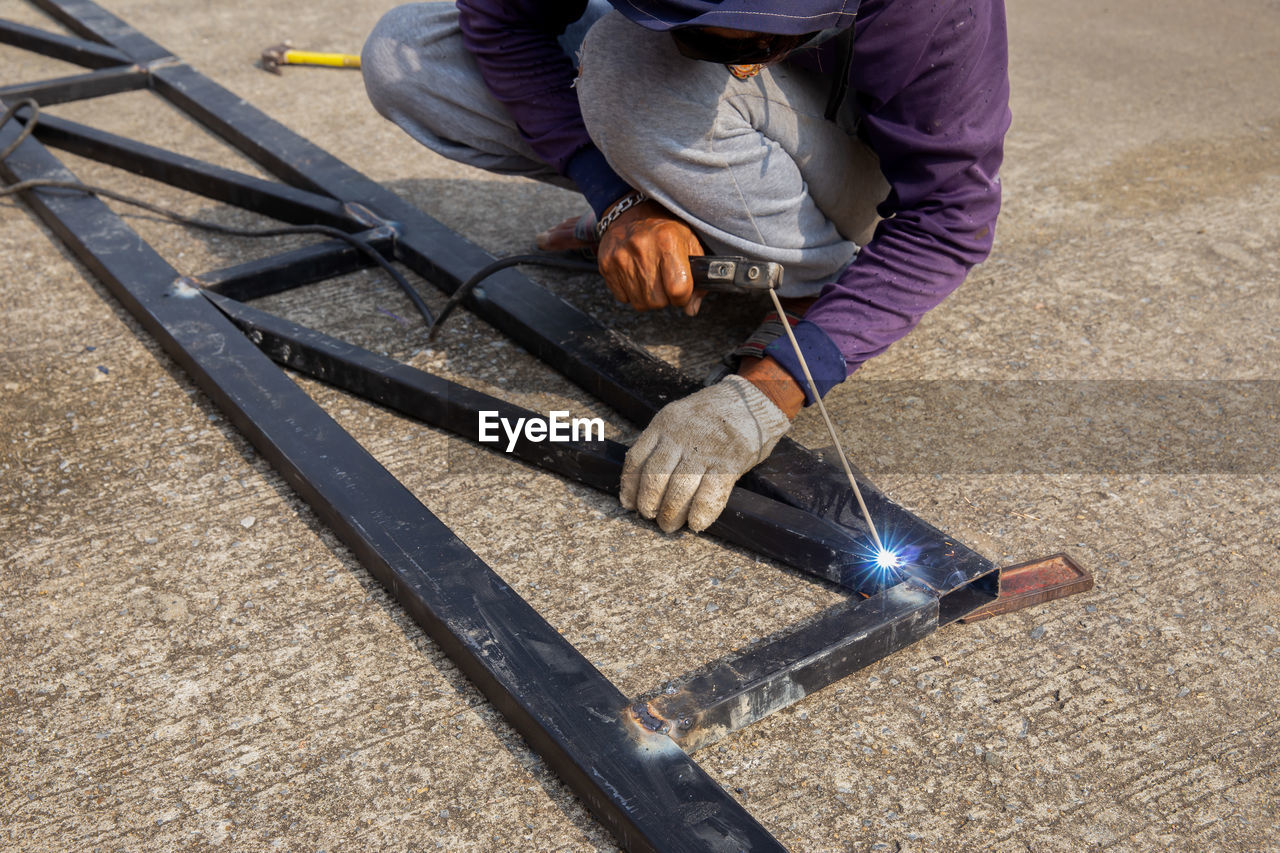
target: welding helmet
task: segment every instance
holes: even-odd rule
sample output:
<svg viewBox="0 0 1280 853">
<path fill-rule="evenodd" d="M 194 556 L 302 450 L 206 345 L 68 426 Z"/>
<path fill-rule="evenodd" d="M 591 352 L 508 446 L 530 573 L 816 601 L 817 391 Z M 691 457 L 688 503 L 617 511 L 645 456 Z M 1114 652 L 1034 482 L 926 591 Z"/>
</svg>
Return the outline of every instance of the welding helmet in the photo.
<svg viewBox="0 0 1280 853">
<path fill-rule="evenodd" d="M 680 52 L 688 58 L 709 61 L 731 66 L 768 65 L 821 34 L 840 31 L 836 39 L 838 47 L 837 73 L 828 99 L 825 116 L 832 121 L 846 96 L 853 55 L 853 26 L 861 0 L 608 0 L 614 8 L 631 21 L 650 30 L 670 32 Z M 751 33 L 750 37 L 734 38 L 704 31 L 709 27 L 731 29 Z"/>
<path fill-rule="evenodd" d="M 650 30 L 663 31 L 696 27 L 717 27 L 784 36 L 797 36 L 833 29 L 845 29 L 853 25 L 859 4 L 858 0 L 609 0 L 614 8 L 630 20 Z"/>
</svg>

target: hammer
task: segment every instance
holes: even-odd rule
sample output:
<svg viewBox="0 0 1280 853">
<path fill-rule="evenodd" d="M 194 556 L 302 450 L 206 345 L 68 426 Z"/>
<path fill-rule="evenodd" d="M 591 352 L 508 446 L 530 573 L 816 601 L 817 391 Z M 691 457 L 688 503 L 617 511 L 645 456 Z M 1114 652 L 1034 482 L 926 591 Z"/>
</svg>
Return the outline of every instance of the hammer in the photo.
<svg viewBox="0 0 1280 853">
<path fill-rule="evenodd" d="M 308 65 L 338 67 L 361 68 L 360 56 L 351 54 L 329 53 L 295 50 L 288 41 L 265 49 L 261 54 L 261 64 L 263 69 L 276 74 L 280 74 L 280 67 L 284 65 Z"/>
</svg>

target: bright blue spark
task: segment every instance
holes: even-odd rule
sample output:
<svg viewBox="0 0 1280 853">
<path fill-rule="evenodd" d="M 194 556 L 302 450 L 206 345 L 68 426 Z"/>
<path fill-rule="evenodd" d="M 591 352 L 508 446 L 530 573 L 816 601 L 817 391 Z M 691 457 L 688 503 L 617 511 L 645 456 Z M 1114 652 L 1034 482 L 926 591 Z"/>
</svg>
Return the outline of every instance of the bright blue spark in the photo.
<svg viewBox="0 0 1280 853">
<path fill-rule="evenodd" d="M 883 571 L 896 570 L 902 566 L 902 560 L 896 552 L 887 548 L 880 548 L 876 554 L 875 558 L 876 566 Z"/>
<path fill-rule="evenodd" d="M 861 564 L 854 572 L 857 589 L 867 594 L 894 586 L 905 577 L 905 570 L 914 563 L 918 550 L 909 542 L 904 540 L 893 531 L 882 528 L 880 532 L 883 538 L 879 546 L 869 539 L 863 539 L 863 548 L 857 556 Z"/>
</svg>

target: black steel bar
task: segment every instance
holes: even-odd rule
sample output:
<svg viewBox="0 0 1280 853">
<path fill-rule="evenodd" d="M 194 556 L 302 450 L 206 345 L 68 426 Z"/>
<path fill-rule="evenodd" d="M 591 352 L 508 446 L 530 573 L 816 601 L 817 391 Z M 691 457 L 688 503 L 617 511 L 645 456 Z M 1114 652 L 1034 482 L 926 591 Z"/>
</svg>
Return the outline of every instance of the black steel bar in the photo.
<svg viewBox="0 0 1280 853">
<path fill-rule="evenodd" d="M 506 269 L 477 287 L 467 301 L 474 312 L 633 422 L 644 423 L 664 404 L 696 390 L 700 385 L 517 272 Z M 254 134 L 266 126 L 276 173 L 289 181 L 296 164 L 306 164 L 308 174 L 335 196 L 359 202 L 398 224 L 397 255 L 425 278 L 450 293 L 474 270 L 490 263 L 491 256 L 303 139 L 281 136 L 275 122 L 185 66 L 156 72 L 156 89 L 247 153 L 261 152 L 263 144 Z M 843 473 L 785 438 L 768 460 L 744 477 L 741 485 L 844 526 L 863 536 L 869 535 Z M 864 496 L 880 525 L 894 531 L 919 557 L 902 572 L 940 591 L 958 588 L 993 570 L 995 564 L 889 501 L 877 488 L 863 480 Z"/>
<path fill-rule="evenodd" d="M 961 619 L 997 601 L 999 584 L 999 570 L 995 570 L 979 578 L 974 582 L 942 594 L 939 599 L 939 610 L 938 621 L 940 626 L 945 626 Z"/>
<path fill-rule="evenodd" d="M 33 191 L 23 194 L 27 203 L 126 307 L 382 583 L 627 848 L 634 850 L 779 850 L 783 848 L 739 804 L 668 739 L 648 733 L 618 713 L 627 699 L 280 370 L 197 290 L 179 282 L 176 272 L 96 197 Z M 27 139 L 0 168 L 6 180 L 75 179 L 37 140 Z M 17 139 L 18 125 L 12 122 L 0 128 L 0 148 Z"/>
<path fill-rule="evenodd" d="M 898 575 L 917 581 L 942 594 L 961 588 L 992 573 L 996 568 L 994 563 L 892 501 L 860 475 L 858 481 L 869 510 L 887 547 L 893 548 L 903 561 Z M 758 492 L 798 507 L 868 537 L 869 532 L 845 476 L 798 444 L 783 440 L 765 463 L 748 473 L 740 482 Z"/>
<path fill-rule="evenodd" d="M 713 663 L 666 685 L 658 694 L 633 704 L 632 711 L 639 724 L 667 735 L 689 753 L 800 700 L 810 694 L 925 637 L 938 627 L 938 599 L 932 592 L 905 582 L 867 599 L 840 603 L 747 651 Z"/>
<path fill-rule="evenodd" d="M 98 43 L 53 33 L 5 19 L 0 21 L 0 43 L 7 44 L 52 58 L 89 68 L 103 68 L 132 64 L 131 60 L 118 50 Z"/>
<path fill-rule="evenodd" d="M 480 413 L 492 412 L 492 424 L 503 418 L 510 424 L 544 418 L 536 413 L 221 296 L 208 294 L 210 299 L 273 360 L 339 388 L 475 442 L 481 443 Z M 740 488 L 734 488 L 725 510 L 706 533 L 760 553 L 807 573 L 869 595 L 877 590 L 869 559 L 870 545 L 837 526 L 790 506 Z M 570 441 L 531 441 L 523 434 L 507 449 L 507 438 L 499 431 L 501 446 L 514 457 L 616 496 L 626 447 L 610 440 Z"/>
<path fill-rule="evenodd" d="M 867 553 L 869 545 L 849 538 L 815 517 L 736 488 L 724 515 L 707 532 L 873 597 L 835 606 L 742 654 L 714 663 L 676 681 L 650 701 L 632 705 L 638 723 L 670 737 L 690 752 L 752 723 L 924 637 L 933 630 L 995 601 L 995 590 L 972 584 L 943 598 L 925 587 L 902 582 L 880 590 L 867 561 L 847 559 L 850 554 Z M 274 361 L 472 441 L 479 441 L 479 412 L 488 411 L 512 423 L 537 416 L 530 411 L 225 298 L 211 295 L 211 300 Z M 612 441 L 549 443 L 519 439 L 509 451 L 514 457 L 610 493 L 616 493 L 625 447 Z M 814 571 L 814 566 L 844 566 L 839 573 Z"/>
<path fill-rule="evenodd" d="M 42 114 L 36 123 L 35 136 L 47 145 L 191 192 L 293 224 L 322 224 L 349 230 L 363 226 L 343 204 L 333 198 L 225 168 L 58 117 Z M 24 121 L 27 110 L 18 114 Z"/>
<path fill-rule="evenodd" d="M 345 241 L 329 240 L 292 251 L 199 275 L 192 278 L 193 283 L 208 291 L 240 301 L 245 301 L 287 291 L 297 287 L 364 269 L 374 265 L 368 255 Z M 388 256 L 392 252 L 393 236 L 391 229 L 383 227 L 356 234 L 378 252 Z"/>
<path fill-rule="evenodd" d="M 154 89 L 282 179 L 299 186 L 322 188 L 337 198 L 358 203 L 399 224 L 398 255 L 407 265 L 447 293 L 493 259 L 487 253 L 185 65 L 156 69 L 153 76 Z M 489 278 L 466 302 L 471 309 L 521 345 L 635 423 L 643 424 L 665 404 L 701 386 L 512 269 Z M 864 536 L 868 533 L 842 472 L 785 438 L 768 459 L 742 479 L 743 486 L 846 526 Z M 903 572 L 940 591 L 958 588 L 995 569 L 992 563 L 959 543 L 945 542 L 941 532 L 893 504 L 870 483 L 864 483 L 863 496 L 883 527 L 895 528 L 921 552 L 930 567 L 917 574 L 913 565 Z M 94 6 L 87 0 L 40 0 L 42 6 L 57 6 L 72 11 Z M 102 36 L 119 31 L 119 20 L 103 25 Z M 936 564 L 945 556 L 945 567 Z"/>
<path fill-rule="evenodd" d="M 333 158 L 235 96 L 227 90 L 189 68 L 165 69 L 176 72 L 153 78 L 156 91 L 275 176 L 297 187 L 363 203 L 364 199 L 351 191 L 344 181 L 334 181 L 329 174 Z M 352 171 L 356 183 L 368 182 L 367 178 Z M 61 0 L 67 5 L 86 5 L 82 0 Z M 241 127 L 243 117 L 251 118 L 246 126 Z M 317 151 L 322 156 L 313 160 Z M 376 199 L 375 194 L 363 194 Z"/>
<path fill-rule="evenodd" d="M 689 750 L 750 722 L 991 602 L 996 587 L 992 564 L 865 486 L 879 524 L 916 558 L 905 573 L 909 578 L 868 601 L 842 604 L 751 649 L 680 680 L 674 690 L 620 715 L 617 691 L 323 412 L 246 344 L 208 302 L 247 313 L 253 309 L 192 288 L 94 198 L 28 193 L 31 205 L 162 343 L 498 707 L 613 832 L 631 849 L 777 849 L 776 843 L 692 763 L 677 761 L 665 732 Z M 284 208 L 335 215 L 339 227 L 375 229 L 384 248 L 393 229 L 399 258 L 447 292 L 491 259 L 486 253 L 174 59 L 164 49 L 88 0 L 32 0 L 82 35 L 108 43 L 147 69 L 107 69 L 148 74 L 154 89 L 302 192 L 283 202 Z M 473 310 L 637 423 L 665 404 L 699 386 L 519 274 L 509 271 L 491 279 L 471 300 Z M 788 557 L 808 552 L 805 569 L 826 563 L 847 584 L 851 543 L 865 533 L 842 474 L 805 449 L 784 440 L 768 462 L 742 482 L 759 494 L 736 489 L 722 534 L 760 550 L 759 530 Z M 290 189 L 56 119 L 44 138 L 73 150 L 146 174 L 177 174 L 169 182 L 261 212 Z M 283 350 L 306 340 L 295 330 L 280 336 L 254 320 L 249 334 L 279 361 L 314 373 L 391 406 L 423 391 L 385 364 L 376 377 L 357 358 L 334 357 L 332 342 L 288 356 Z M 208 275 L 219 289 L 252 296 L 286 277 L 310 281 L 362 266 L 347 247 L 323 245 Z M 603 442 L 599 451 L 552 460 L 607 488 L 615 487 L 622 447 Z M 18 152 L 34 161 L 22 177 L 64 177 L 37 142 L 30 140 Z M 70 78 L 47 88 L 46 98 L 76 94 Z M 768 495 L 845 526 L 847 531 L 768 500 Z M 516 455 L 538 457 L 549 445 L 525 442 Z M 446 417 L 476 419 L 476 408 L 457 410 L 445 405 Z M 530 415 L 494 400 L 492 410 L 517 417 Z M 49 46 L 35 30 L 11 36 Z M 65 39 L 50 50 L 70 50 L 85 43 Z M 16 131 L 0 127 L 0 146 Z M 475 394 L 456 385 L 444 395 Z"/>
<path fill-rule="evenodd" d="M 170 53 L 125 22 L 94 3 L 61 3 L 50 0 L 30 0 L 32 4 L 81 37 L 114 47 L 141 64 L 149 64 L 160 60 L 172 58 Z"/>
<path fill-rule="evenodd" d="M 127 66 L 106 68 L 81 74 L 37 82 L 0 87 L 0 99 L 12 102 L 31 97 L 42 106 L 47 106 L 142 89 L 149 87 L 149 72 L 131 65 Z"/>
</svg>

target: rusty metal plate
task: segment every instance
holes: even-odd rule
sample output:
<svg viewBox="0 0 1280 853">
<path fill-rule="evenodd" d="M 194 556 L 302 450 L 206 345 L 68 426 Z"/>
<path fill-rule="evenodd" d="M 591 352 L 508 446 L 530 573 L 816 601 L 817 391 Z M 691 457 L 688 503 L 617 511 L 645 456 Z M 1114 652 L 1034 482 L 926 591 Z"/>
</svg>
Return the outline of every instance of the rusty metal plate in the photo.
<svg viewBox="0 0 1280 853">
<path fill-rule="evenodd" d="M 1064 552 L 1042 559 L 999 569 L 998 594 L 996 600 L 962 618 L 961 622 L 968 623 L 1011 612 L 1093 589 L 1093 576 Z"/>
</svg>

